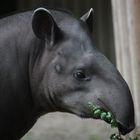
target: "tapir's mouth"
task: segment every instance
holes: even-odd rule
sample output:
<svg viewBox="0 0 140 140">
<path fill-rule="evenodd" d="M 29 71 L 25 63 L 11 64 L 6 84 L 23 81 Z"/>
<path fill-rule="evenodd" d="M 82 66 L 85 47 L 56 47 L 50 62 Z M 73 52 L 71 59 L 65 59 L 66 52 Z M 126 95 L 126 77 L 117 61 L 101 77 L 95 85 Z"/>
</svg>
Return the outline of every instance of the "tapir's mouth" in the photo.
<svg viewBox="0 0 140 140">
<path fill-rule="evenodd" d="M 114 116 L 115 116 L 113 111 L 112 113 L 112 109 L 109 107 L 107 107 L 109 106 L 105 104 L 103 100 L 102 102 L 102 99 L 98 98 L 97 99 L 101 105 L 100 106 L 102 109 L 103 110 L 106 112 L 110 111 L 113 115 Z"/>
<path fill-rule="evenodd" d="M 91 115 L 94 119 L 99 119 L 103 120 L 109 124 L 111 124 L 111 126 L 116 127 L 117 127 L 117 122 L 114 115 L 113 114 L 110 109 L 106 106 L 102 100 L 100 100 L 100 104 L 102 105 L 96 105 L 90 102 L 89 101 L 88 105 L 90 109 Z"/>
<path fill-rule="evenodd" d="M 128 121 L 125 121 L 125 119 L 122 120 L 118 119 L 119 117 L 116 110 L 114 111 L 111 106 L 107 106 L 109 105 L 107 104 L 103 101 L 101 100 L 103 99 L 97 99 L 95 100 L 94 98 L 94 104 L 96 107 L 96 111 L 94 112 L 91 111 L 89 105 L 88 107 L 88 103 L 87 101 L 86 105 L 81 103 L 82 104 L 78 106 L 78 104 L 75 108 L 75 106 L 67 106 L 64 110 L 62 107 L 61 112 L 68 112 L 76 115 L 84 119 L 98 119 L 103 120 L 109 124 L 113 127 L 117 127 L 119 129 L 120 133 L 124 135 L 128 133 L 134 129 L 135 125 L 134 125 L 132 121 L 132 123 Z M 125 115 L 124 118 L 127 116 L 124 114 L 121 115 Z M 59 110 L 60 112 L 60 109 Z"/>
<path fill-rule="evenodd" d="M 135 128 L 135 124 L 134 124 L 130 126 L 128 126 L 124 124 L 115 117 L 115 113 L 111 111 L 113 110 L 107 106 L 101 99 L 97 99 L 100 101 L 100 104 L 101 102 L 104 107 L 103 108 L 106 112 L 109 111 L 111 112 L 114 117 L 115 120 L 117 124 L 117 127 L 119 131 L 122 135 L 124 135 L 130 132 Z"/>
<path fill-rule="evenodd" d="M 95 106 L 95 108 L 92 108 L 91 113 L 92 117 L 91 118 L 95 119 L 99 119 L 103 120 L 107 123 L 111 125 L 111 127 L 117 127 L 119 131 L 122 135 L 124 135 L 130 132 L 134 129 L 135 126 L 132 126 L 128 127 L 128 126 L 123 124 L 123 123 L 116 119 L 118 118 L 115 117 L 115 113 L 113 113 L 111 109 L 100 99 L 98 99 L 100 105 Z"/>
</svg>

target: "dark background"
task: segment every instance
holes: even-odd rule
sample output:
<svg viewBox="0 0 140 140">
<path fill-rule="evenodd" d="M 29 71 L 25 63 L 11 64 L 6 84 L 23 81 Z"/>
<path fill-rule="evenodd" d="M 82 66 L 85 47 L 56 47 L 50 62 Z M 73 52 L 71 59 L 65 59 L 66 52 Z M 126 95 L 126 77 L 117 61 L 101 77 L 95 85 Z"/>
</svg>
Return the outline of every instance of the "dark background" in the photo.
<svg viewBox="0 0 140 140">
<path fill-rule="evenodd" d="M 14 13 L 12 12 L 17 12 L 23 10 L 25 10 L 31 8 L 35 8 L 43 5 L 47 5 L 49 7 L 67 9 L 71 11 L 76 15 L 79 17 L 83 15 L 86 12 L 92 7 L 94 10 L 94 17 L 93 30 L 94 28 L 93 35 L 93 39 L 95 43 L 95 44 L 115 65 L 115 55 L 114 44 L 112 18 L 111 1 L 109 0 L 1 0 L 0 9 L 0 16 L 2 17 Z"/>
</svg>

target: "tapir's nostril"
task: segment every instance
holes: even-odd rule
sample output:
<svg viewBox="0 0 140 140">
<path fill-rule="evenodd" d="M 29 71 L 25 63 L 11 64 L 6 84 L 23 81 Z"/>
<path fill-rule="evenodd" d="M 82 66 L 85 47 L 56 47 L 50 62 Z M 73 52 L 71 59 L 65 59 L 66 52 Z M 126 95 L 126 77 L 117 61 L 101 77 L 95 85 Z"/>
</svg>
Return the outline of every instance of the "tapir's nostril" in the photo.
<svg viewBox="0 0 140 140">
<path fill-rule="evenodd" d="M 135 124 L 129 125 L 131 126 L 126 126 L 120 123 L 118 123 L 118 128 L 121 134 L 124 135 L 130 132 L 135 128 Z"/>
</svg>

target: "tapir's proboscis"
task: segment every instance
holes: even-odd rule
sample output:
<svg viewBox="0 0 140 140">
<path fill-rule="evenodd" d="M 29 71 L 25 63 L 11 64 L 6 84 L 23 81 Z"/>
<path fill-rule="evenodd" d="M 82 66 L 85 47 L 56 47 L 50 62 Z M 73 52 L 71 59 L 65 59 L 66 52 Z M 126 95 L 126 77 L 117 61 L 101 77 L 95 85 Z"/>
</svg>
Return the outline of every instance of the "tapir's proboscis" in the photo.
<svg viewBox="0 0 140 140">
<path fill-rule="evenodd" d="M 5 140 L 19 140 L 34 124 L 38 118 L 46 113 L 58 111 L 72 113 L 83 118 L 93 118 L 88 107 L 88 102 L 92 102 L 107 111 L 112 112 L 118 124 L 119 131 L 124 135 L 133 130 L 135 126 L 134 119 L 134 109 L 132 97 L 129 89 L 125 81 L 117 70 L 105 56 L 96 49 L 92 40 L 92 32 L 93 12 L 92 8 L 80 18 L 76 18 L 72 13 L 62 10 L 49 9 L 43 8 L 37 8 L 34 12 L 33 10 L 15 14 L 1 19 L 0 22 L 0 139 Z"/>
</svg>

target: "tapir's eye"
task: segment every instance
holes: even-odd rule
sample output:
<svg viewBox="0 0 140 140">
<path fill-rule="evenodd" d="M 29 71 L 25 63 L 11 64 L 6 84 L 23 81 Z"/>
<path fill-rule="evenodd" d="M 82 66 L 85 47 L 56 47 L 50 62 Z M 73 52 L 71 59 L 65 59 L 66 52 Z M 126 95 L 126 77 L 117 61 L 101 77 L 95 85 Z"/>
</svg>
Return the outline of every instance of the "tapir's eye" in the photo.
<svg viewBox="0 0 140 140">
<path fill-rule="evenodd" d="M 89 80 L 89 78 L 86 74 L 84 70 L 77 70 L 74 74 L 75 79 L 80 80 Z"/>
</svg>

